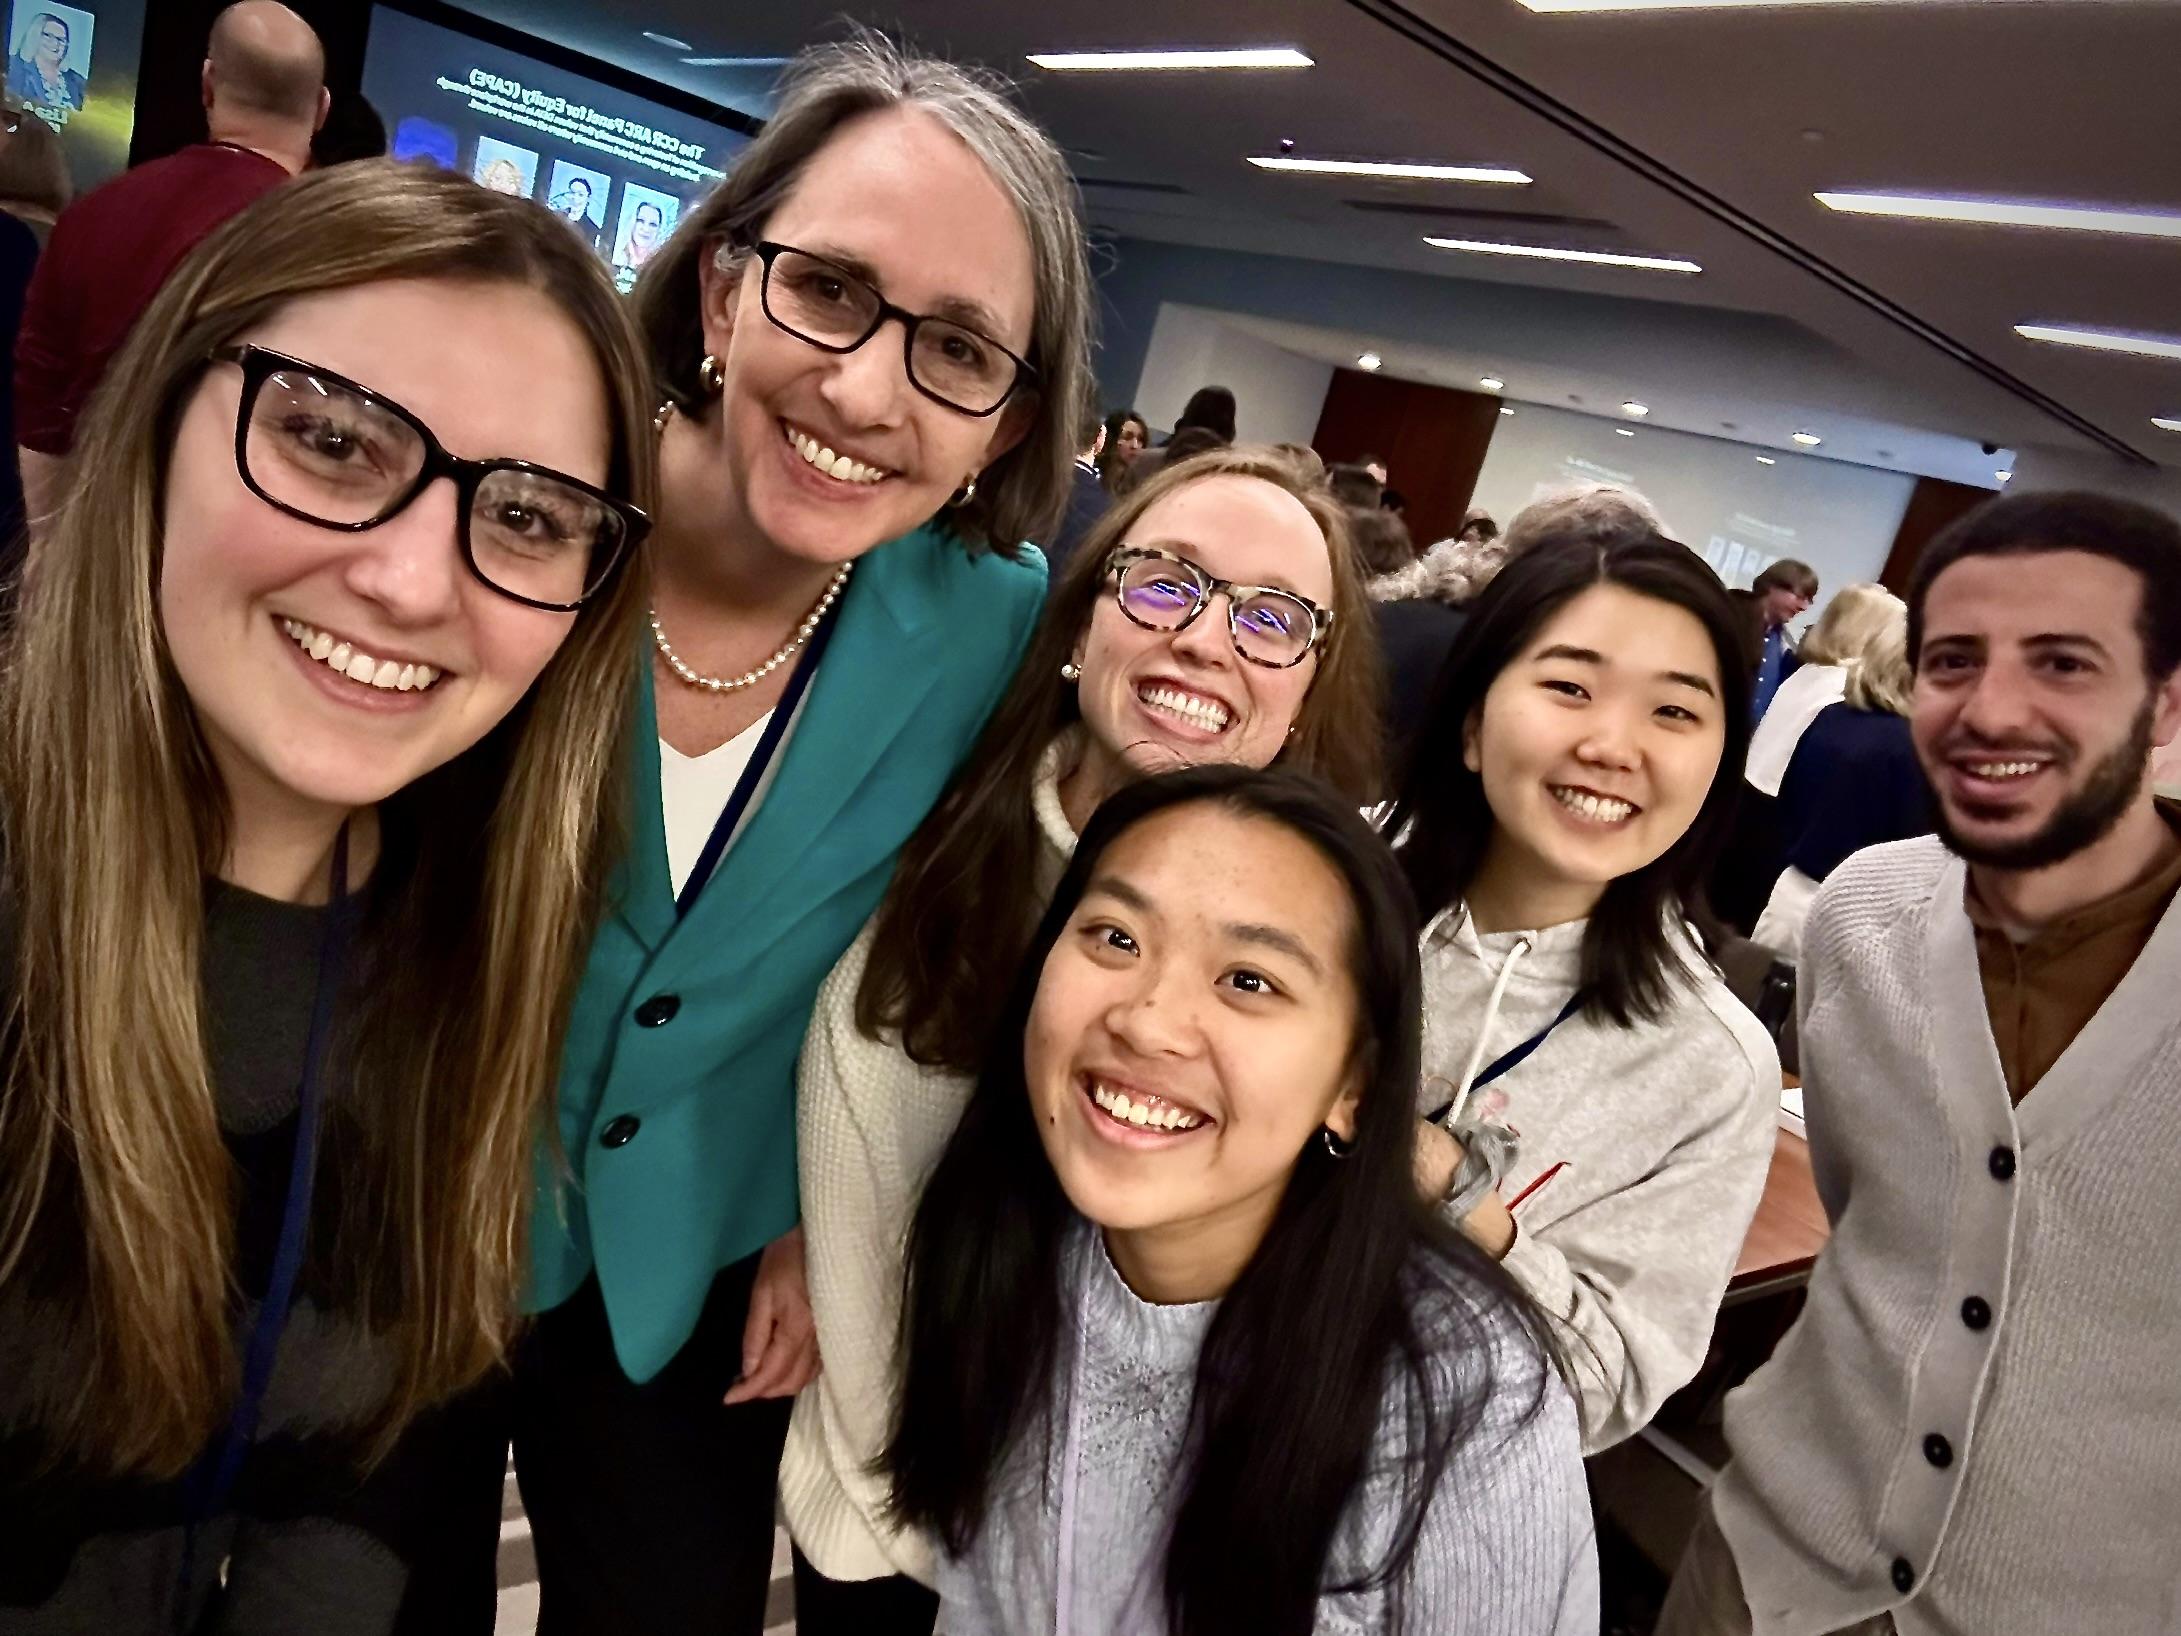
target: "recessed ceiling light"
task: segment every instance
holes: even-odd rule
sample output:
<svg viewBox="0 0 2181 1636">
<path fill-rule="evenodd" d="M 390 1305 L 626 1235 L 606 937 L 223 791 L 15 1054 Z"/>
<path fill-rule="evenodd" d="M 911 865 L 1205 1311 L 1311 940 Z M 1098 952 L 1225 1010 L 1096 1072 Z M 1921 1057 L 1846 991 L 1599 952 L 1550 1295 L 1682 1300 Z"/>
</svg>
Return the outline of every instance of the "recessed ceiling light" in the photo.
<svg viewBox="0 0 2181 1636">
<path fill-rule="evenodd" d="M 1381 368 L 1383 360 L 1380 355 L 1372 351 L 1367 351 L 1358 355 L 1356 362 L 1361 369 L 1368 371 L 1375 371 Z"/>
<path fill-rule="evenodd" d="M 2023 324 L 2015 326 L 2017 333 L 2028 339 L 2058 344 L 2164 358 L 2181 359 L 2181 339 L 2095 330 L 2070 326 Z"/>
<path fill-rule="evenodd" d="M 1829 208 L 1844 213 L 1975 224 L 2002 225 L 2181 239 L 2181 214 L 2044 203 L 1985 197 L 1953 197 L 1851 192 L 1817 192 L 1814 197 Z"/>
<path fill-rule="evenodd" d="M 1615 427 L 1616 434 L 1626 437 L 1633 438 L 1636 434 L 1633 429 L 1627 428 Z"/>
<path fill-rule="evenodd" d="M 793 59 L 783 56 L 686 56 L 680 60 L 686 65 L 700 67 L 725 67 L 729 68 L 760 67 L 771 68 L 784 66 Z"/>
<path fill-rule="evenodd" d="M 1994 475 L 1997 482 L 2004 485 L 2011 480 L 2013 473 L 2011 469 L 1997 470 Z"/>
<path fill-rule="evenodd" d="M 1869 0 L 1518 0 L 1523 5 L 1534 12 L 1555 13 L 1705 9 L 1752 9 L 1815 4 L 1861 4 Z"/>
<path fill-rule="evenodd" d="M 1516 412 L 1514 408 L 1509 406 L 1502 406 L 1499 410 L 1500 415 L 1505 416 L 1513 416 Z"/>
<path fill-rule="evenodd" d="M 691 43 L 660 32 L 644 30 L 642 37 L 660 46 L 677 51 L 686 52 L 693 50 Z"/>
<path fill-rule="evenodd" d="M 1818 447 L 1823 441 L 1819 435 L 1805 431 L 1797 431 L 1791 435 L 1794 442 L 1805 447 Z"/>
<path fill-rule="evenodd" d="M 1505 382 L 1500 378 L 1489 375 L 1478 379 L 1478 386 L 1487 391 L 1496 392 L 1504 388 Z"/>
<path fill-rule="evenodd" d="M 1623 413 L 1632 417 L 1639 418 L 1646 416 L 1650 413 L 1650 407 L 1640 402 L 1632 399 L 1623 402 L 1620 407 Z"/>
<path fill-rule="evenodd" d="M 1757 463 L 1767 466 L 1771 466 L 1776 465 L 1776 461 L 1773 457 L 1763 456 L 1761 455 L 1756 457 Z"/>
<path fill-rule="evenodd" d="M 1051 71 L 1140 71 L 1234 69 L 1290 69 L 1314 67 L 1313 59 L 1293 48 L 1212 48 L 1198 49 L 1098 51 L 1030 54 L 1026 60 Z"/>
<path fill-rule="evenodd" d="M 2153 417 L 2152 423 L 2156 428 L 2170 432 L 2181 433 L 2181 417 Z"/>
<path fill-rule="evenodd" d="M 1478 241 L 1428 236 L 1423 241 L 1436 248 L 1463 252 L 1694 274 L 1702 272 L 1699 264 L 1684 259 L 1640 256 L 1598 251 L 1571 250 L 1554 247 L 1515 245 L 1492 241 Z"/>
<path fill-rule="evenodd" d="M 1287 156 L 1248 156 L 1247 163 L 1265 170 L 1297 173 L 1510 185 L 1527 185 L 1534 179 L 1518 169 L 1496 166 L 1328 159 Z"/>
</svg>

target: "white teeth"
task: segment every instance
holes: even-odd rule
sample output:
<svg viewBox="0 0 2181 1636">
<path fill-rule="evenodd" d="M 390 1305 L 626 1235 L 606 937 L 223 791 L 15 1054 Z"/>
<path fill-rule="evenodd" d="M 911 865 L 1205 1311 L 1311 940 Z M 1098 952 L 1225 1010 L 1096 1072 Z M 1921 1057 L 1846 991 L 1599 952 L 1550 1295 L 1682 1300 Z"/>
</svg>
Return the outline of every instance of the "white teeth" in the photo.
<svg viewBox="0 0 2181 1636">
<path fill-rule="evenodd" d="M 1169 687 L 1156 686 L 1139 691 L 1139 699 L 1148 707 L 1165 712 L 1211 732 L 1224 731 L 1231 718 L 1231 713 L 1220 703 Z"/>
<path fill-rule="evenodd" d="M 420 691 L 430 687 L 441 674 L 434 666 L 378 659 L 300 621 L 283 618 L 282 629 L 308 657 L 340 673 L 356 683 L 381 690 Z"/>
<path fill-rule="evenodd" d="M 2040 764 L 2033 762 L 2007 762 L 1997 763 L 1971 764 L 1969 768 L 1973 775 L 1989 780 L 2008 779 L 2025 777 L 2039 770 Z"/>
<path fill-rule="evenodd" d="M 862 486 L 874 485 L 889 475 L 883 470 L 869 466 L 845 454 L 840 454 L 789 427 L 786 434 L 791 444 L 802 458 L 815 469 L 836 480 Z"/>
<path fill-rule="evenodd" d="M 1633 803 L 1615 798 L 1598 796 L 1564 787 L 1553 787 L 1551 793 L 1565 807 L 1594 822 L 1611 823 L 1624 820 L 1638 810 Z"/>
<path fill-rule="evenodd" d="M 1178 1131 L 1194 1130 L 1203 1123 L 1201 1116 L 1189 1113 L 1171 1104 L 1155 1109 L 1147 1102 L 1134 1102 L 1127 1095 L 1108 1090 L 1103 1084 L 1093 1081 L 1092 1097 L 1097 1106 L 1117 1121 L 1134 1127 Z"/>
</svg>

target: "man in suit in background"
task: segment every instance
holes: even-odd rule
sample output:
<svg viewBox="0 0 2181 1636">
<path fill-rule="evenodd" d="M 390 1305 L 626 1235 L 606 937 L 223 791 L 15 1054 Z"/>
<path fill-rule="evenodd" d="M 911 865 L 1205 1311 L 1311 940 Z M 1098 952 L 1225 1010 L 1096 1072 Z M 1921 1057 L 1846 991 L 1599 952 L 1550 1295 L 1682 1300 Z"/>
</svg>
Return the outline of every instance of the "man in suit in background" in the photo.
<svg viewBox="0 0 2181 1636">
<path fill-rule="evenodd" d="M 1096 389 L 1092 385 L 1079 406 L 1078 445 L 1073 485 L 1064 517 L 1045 551 L 1049 567 L 1048 585 L 1058 581 L 1079 545 L 1112 505 L 1112 496 L 1102 481 L 1096 463 L 1105 443 L 1105 428 Z"/>
<path fill-rule="evenodd" d="M 1818 576 L 1806 563 L 1784 558 L 1772 562 L 1757 575 L 1749 592 L 1730 592 L 1747 621 L 1746 637 L 1755 680 L 1752 701 L 1752 725 L 1761 720 L 1775 692 L 1790 670 L 1786 625 L 1814 604 L 1819 590 Z"/>
</svg>

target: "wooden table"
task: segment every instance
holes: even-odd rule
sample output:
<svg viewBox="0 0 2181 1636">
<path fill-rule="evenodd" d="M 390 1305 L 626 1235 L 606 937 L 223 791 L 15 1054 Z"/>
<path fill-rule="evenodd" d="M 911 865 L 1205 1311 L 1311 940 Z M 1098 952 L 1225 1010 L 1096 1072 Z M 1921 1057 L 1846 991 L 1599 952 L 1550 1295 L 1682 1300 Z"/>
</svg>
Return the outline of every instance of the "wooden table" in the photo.
<svg viewBox="0 0 2181 1636">
<path fill-rule="evenodd" d="M 1778 1131 L 1766 1184 L 1727 1290 L 1726 1303 L 1738 1303 L 1803 1282 L 1829 1237 L 1829 1225 L 1816 1193 L 1807 1140 L 1785 1129 Z"/>
</svg>

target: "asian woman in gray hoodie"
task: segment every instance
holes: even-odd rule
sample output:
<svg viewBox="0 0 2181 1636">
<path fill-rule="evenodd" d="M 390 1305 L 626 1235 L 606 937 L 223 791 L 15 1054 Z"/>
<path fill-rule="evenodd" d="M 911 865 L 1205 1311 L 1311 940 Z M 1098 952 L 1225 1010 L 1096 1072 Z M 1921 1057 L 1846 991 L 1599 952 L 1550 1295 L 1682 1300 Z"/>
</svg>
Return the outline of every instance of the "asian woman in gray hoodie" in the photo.
<svg viewBox="0 0 2181 1636">
<path fill-rule="evenodd" d="M 1424 917 L 1423 1173 L 1451 1213 L 1562 1326 L 1579 1394 L 1586 1453 L 1633 1436 L 1696 1371 L 1769 1169 L 1780 1083 L 1776 1050 L 1757 1020 L 1731 995 L 1704 950 L 1700 892 L 1727 826 L 1747 747 L 1748 668 L 1723 586 L 1695 553 L 1648 530 L 1607 542 L 1550 538 L 1509 565 L 1479 598 L 1449 658 L 1388 826 Z"/>
</svg>

